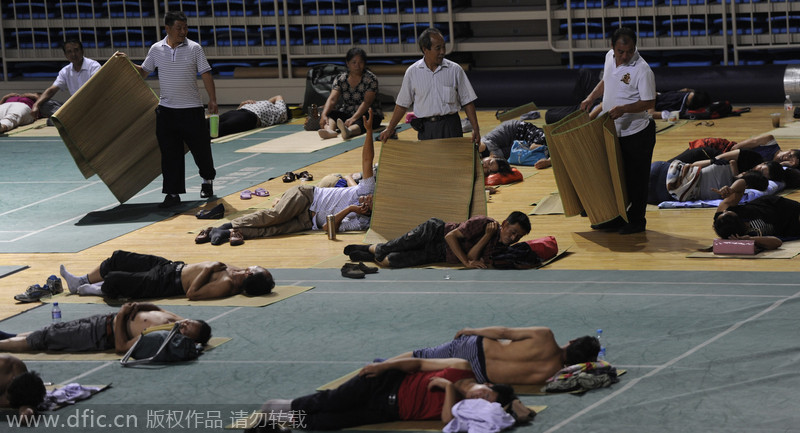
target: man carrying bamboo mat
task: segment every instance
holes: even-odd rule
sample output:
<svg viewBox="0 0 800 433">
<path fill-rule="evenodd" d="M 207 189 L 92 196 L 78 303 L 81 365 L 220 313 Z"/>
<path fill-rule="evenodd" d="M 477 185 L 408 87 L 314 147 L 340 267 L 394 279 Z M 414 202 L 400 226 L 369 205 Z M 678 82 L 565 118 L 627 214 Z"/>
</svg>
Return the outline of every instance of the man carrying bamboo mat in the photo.
<svg viewBox="0 0 800 433">
<path fill-rule="evenodd" d="M 581 103 L 581 109 L 588 112 L 591 108 L 593 102 L 602 95 L 603 103 L 603 113 L 608 112 L 610 116 L 614 120 L 622 154 L 625 183 L 629 201 L 627 210 L 628 224 L 621 216 L 601 224 L 591 225 L 593 229 L 617 231 L 622 234 L 631 234 L 645 231 L 646 227 L 645 211 L 647 203 L 649 172 L 655 141 L 655 123 L 647 111 L 654 108 L 656 96 L 655 81 L 653 73 L 646 61 L 641 57 L 636 47 L 637 38 L 635 32 L 629 28 L 621 27 L 614 32 L 611 40 L 612 48 L 606 55 L 603 77 L 596 87 Z"/>
</svg>

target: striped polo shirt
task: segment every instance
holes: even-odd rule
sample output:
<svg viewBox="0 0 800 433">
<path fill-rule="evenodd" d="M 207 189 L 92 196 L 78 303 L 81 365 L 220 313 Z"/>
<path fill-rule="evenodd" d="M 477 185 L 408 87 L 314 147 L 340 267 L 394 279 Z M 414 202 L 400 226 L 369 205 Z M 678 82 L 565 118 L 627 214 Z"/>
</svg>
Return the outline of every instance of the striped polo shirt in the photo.
<svg viewBox="0 0 800 433">
<path fill-rule="evenodd" d="M 396 104 L 402 107 L 408 108 L 413 104 L 413 112 L 418 117 L 426 117 L 444 115 L 456 113 L 464 106 L 478 99 L 463 69 L 458 64 L 443 58 L 443 63 L 434 71 L 430 70 L 425 63 L 423 58 L 413 64 L 406 70 L 400 91 L 396 99 Z"/>
<path fill-rule="evenodd" d="M 208 72 L 211 68 L 200 45 L 193 41 L 187 39 L 173 50 L 167 43 L 167 38 L 152 45 L 145 60 L 141 65 L 143 69 L 149 73 L 157 69 L 160 87 L 160 105 L 169 108 L 194 108 L 203 106 L 197 83 L 197 74 Z"/>
</svg>

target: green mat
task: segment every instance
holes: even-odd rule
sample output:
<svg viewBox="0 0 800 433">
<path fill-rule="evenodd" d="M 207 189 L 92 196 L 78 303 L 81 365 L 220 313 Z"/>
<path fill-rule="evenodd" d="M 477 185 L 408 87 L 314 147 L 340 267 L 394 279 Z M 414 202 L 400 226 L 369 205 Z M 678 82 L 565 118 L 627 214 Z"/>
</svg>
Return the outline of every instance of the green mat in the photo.
<svg viewBox="0 0 800 433">
<path fill-rule="evenodd" d="M 28 268 L 28 266 L 26 265 L 3 265 L 5 266 L 0 266 L 0 278 L 2 278 L 12 274 Z"/>
</svg>

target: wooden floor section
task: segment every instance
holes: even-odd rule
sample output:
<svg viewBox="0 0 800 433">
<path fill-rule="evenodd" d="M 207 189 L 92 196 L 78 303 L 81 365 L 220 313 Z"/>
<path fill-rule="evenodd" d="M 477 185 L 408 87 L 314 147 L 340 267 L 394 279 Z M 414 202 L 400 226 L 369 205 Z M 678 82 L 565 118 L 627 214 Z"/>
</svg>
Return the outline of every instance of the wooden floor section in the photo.
<svg viewBox="0 0 800 433">
<path fill-rule="evenodd" d="M 48 275 L 58 273 L 59 263 L 76 273 L 84 274 L 117 249 L 155 254 L 187 262 L 217 260 L 239 266 L 260 265 L 270 268 L 300 268 L 331 267 L 331 278 L 339 278 L 339 268 L 345 261 L 342 251 L 344 244 L 361 242 L 364 234 L 338 234 L 336 241 L 329 241 L 324 234 L 294 235 L 248 241 L 239 247 L 194 244 L 194 234 L 210 222 L 195 219 L 193 210 L 77 253 L 67 254 L 0 254 L 0 265 L 29 265 L 28 269 L 0 279 L 0 318 L 8 317 L 31 306 L 17 303 L 11 298 L 32 284 L 43 284 Z M 646 233 L 623 236 L 617 234 L 592 231 L 586 218 L 559 215 L 531 216 L 533 230 L 525 239 L 554 235 L 561 247 L 568 247 L 568 255 L 541 270 L 525 271 L 530 279 L 536 279 L 536 273 L 549 269 L 692 270 L 767 271 L 796 271 L 799 259 L 750 260 L 738 259 L 692 259 L 685 257 L 696 250 L 710 245 L 714 236 L 712 225 L 713 208 L 686 210 L 659 210 L 647 212 L 648 225 Z M 776 106 L 753 106 L 752 111 L 741 116 L 715 120 L 711 126 L 691 122 L 658 135 L 653 160 L 664 160 L 676 155 L 686 148 L 689 141 L 705 137 L 723 137 L 736 142 L 771 130 L 769 113 L 781 110 Z M 531 205 L 557 190 L 551 169 L 543 169 L 519 184 L 501 187 L 499 194 L 491 196 L 488 206 L 489 215 L 501 221 L 513 209 L 529 213 L 535 208 Z M 318 180 L 328 173 L 360 172 L 360 148 L 300 169 L 309 171 Z M 283 183 L 279 178 L 252 186 L 266 188 L 271 194 L 270 198 L 255 197 L 248 201 L 239 200 L 238 192 L 212 203 L 224 202 L 227 209 L 246 209 L 259 200 L 271 200 L 296 183 Z M 481 131 L 486 133 L 499 123 L 491 112 L 479 112 Z M 446 189 L 448 181 L 430 172 L 430 189 Z M 800 138 L 778 140 L 783 149 L 800 147 Z M 408 130 L 401 133 L 401 139 L 415 139 L 414 131 Z M 800 200 L 800 192 L 790 192 L 788 197 Z"/>
</svg>

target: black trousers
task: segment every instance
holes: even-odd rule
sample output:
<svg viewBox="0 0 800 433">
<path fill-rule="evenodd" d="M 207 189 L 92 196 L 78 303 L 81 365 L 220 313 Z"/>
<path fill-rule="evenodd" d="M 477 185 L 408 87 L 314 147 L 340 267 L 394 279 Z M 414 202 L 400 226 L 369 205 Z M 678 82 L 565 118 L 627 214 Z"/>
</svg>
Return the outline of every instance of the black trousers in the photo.
<svg viewBox="0 0 800 433">
<path fill-rule="evenodd" d="M 297 426 L 303 429 L 312 430 L 333 430 L 362 425 L 400 420 L 396 397 L 397 391 L 406 374 L 398 370 L 390 370 L 378 376 L 369 378 L 362 376 L 355 376 L 337 388 L 323 391 L 293 399 L 290 408 L 298 415 Z M 394 400 L 389 396 L 395 395 Z"/>
<path fill-rule="evenodd" d="M 203 107 L 176 109 L 158 106 L 156 110 L 156 133 L 161 153 L 161 164 L 163 181 L 162 192 L 166 194 L 180 194 L 185 193 L 185 171 L 184 142 L 189 149 L 199 170 L 199 175 L 204 179 L 213 180 L 216 174 L 211 150 L 209 130 L 206 124 Z"/>
<path fill-rule="evenodd" d="M 399 268 L 446 261 L 446 246 L 444 236 L 445 223 L 441 220 L 436 218 L 431 218 L 405 234 L 388 242 L 376 245 L 376 258 L 381 261 L 384 256 L 388 258 L 390 266 L 394 268 Z"/>
<path fill-rule="evenodd" d="M 651 119 L 648 125 L 644 130 L 632 135 L 619 138 L 624 167 L 625 181 L 630 205 L 627 214 L 630 224 L 646 224 L 645 214 L 648 196 L 648 185 L 650 178 L 650 171 L 652 156 L 656 140 L 655 133 L 655 122 Z"/>
<path fill-rule="evenodd" d="M 463 133 L 460 116 L 456 113 L 444 116 L 441 120 L 433 121 L 423 120 L 423 129 L 418 132 L 418 140 L 424 140 L 448 138 L 463 137 Z"/>
<path fill-rule="evenodd" d="M 174 262 L 158 256 L 134 253 L 121 250 L 118 250 L 100 264 L 100 274 L 104 280 L 100 290 L 107 296 L 139 299 L 146 298 L 157 298 L 181 295 L 185 295 L 180 278 L 181 274 L 177 269 L 183 262 Z"/>
<path fill-rule="evenodd" d="M 250 111 L 242 109 L 238 109 L 228 111 L 220 115 L 219 120 L 219 137 L 223 136 L 246 131 L 257 128 L 260 123 L 258 116 L 254 113 Z M 205 121 L 208 125 L 208 120 Z"/>
</svg>

